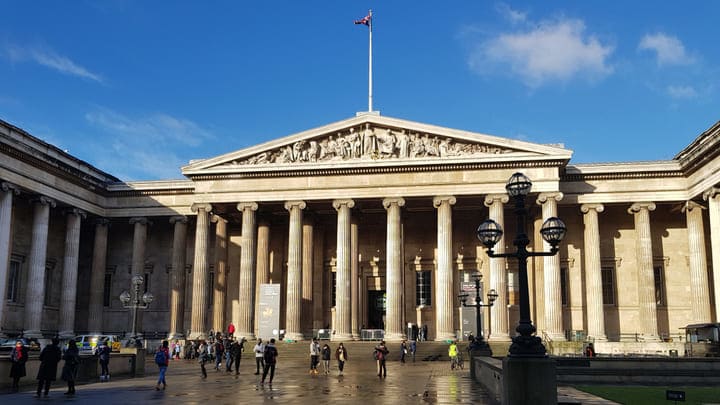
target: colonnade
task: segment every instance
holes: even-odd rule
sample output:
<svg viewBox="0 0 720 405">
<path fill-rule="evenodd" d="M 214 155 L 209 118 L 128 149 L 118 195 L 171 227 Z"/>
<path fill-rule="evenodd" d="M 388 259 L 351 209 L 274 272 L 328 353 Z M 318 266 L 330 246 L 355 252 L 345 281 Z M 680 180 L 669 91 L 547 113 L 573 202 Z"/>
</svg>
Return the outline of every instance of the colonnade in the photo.
<svg viewBox="0 0 720 405">
<path fill-rule="evenodd" d="M 229 318 L 224 311 L 225 292 L 228 287 L 227 266 L 228 233 L 226 220 L 213 215 L 211 203 L 193 204 L 192 211 L 196 213 L 191 316 L 190 325 L 184 325 L 186 270 L 185 255 L 188 220 L 185 216 L 169 217 L 174 231 L 171 272 L 169 279 L 169 337 L 202 338 L 210 324 L 216 330 L 225 326 Z M 302 340 L 322 316 L 323 307 L 317 291 L 322 282 L 312 253 L 322 246 L 313 232 L 313 221 L 304 215 L 306 201 L 286 201 L 284 207 L 289 213 L 285 318 L 286 338 Z M 255 217 L 262 202 L 239 202 L 236 207 L 242 216 L 238 295 L 237 334 L 251 338 L 257 333 L 258 287 L 269 280 L 270 223 Z M 359 225 L 352 213 L 356 200 L 338 198 L 331 203 L 337 214 L 336 257 L 336 296 L 333 340 L 358 339 L 360 326 L 358 256 Z M 707 208 L 689 200 L 684 206 L 688 233 L 690 284 L 693 300 L 692 321 L 705 322 L 720 313 L 720 299 L 711 307 L 711 295 L 720 296 L 720 277 L 713 278 L 713 286 L 709 284 L 703 213 L 708 210 L 712 251 L 720 252 L 720 188 L 712 187 L 703 194 Z M 434 196 L 432 202 L 437 212 L 437 250 L 434 284 L 435 340 L 454 338 L 456 299 L 453 288 L 457 282 L 453 262 L 453 207 L 457 201 L 453 195 Z M 45 289 L 45 278 L 50 210 L 56 207 L 56 201 L 43 195 L 32 200 L 32 234 L 28 258 L 23 329 L 27 337 L 40 337 Z M 385 332 L 386 340 L 398 340 L 404 338 L 404 301 L 402 213 L 406 201 L 401 196 L 382 199 L 387 219 L 385 273 L 387 298 Z M 652 251 L 651 215 L 656 203 L 639 201 L 630 205 L 627 212 L 633 217 L 636 236 L 635 247 L 638 276 L 638 330 L 648 339 L 659 339 Z M 599 342 L 607 339 L 603 308 L 600 242 L 601 216 L 605 208 L 602 203 L 580 205 L 584 227 L 583 249 L 588 336 Z M 75 324 L 80 226 L 87 216 L 81 209 L 63 208 L 65 215 L 65 244 L 62 265 L 62 286 L 57 328 L 62 337 L 73 337 Z M 103 322 L 103 284 L 107 258 L 109 220 L 94 217 L 93 251 L 88 304 L 88 330 L 101 333 Z M 544 308 L 542 329 L 554 340 L 564 339 L 560 285 L 560 259 L 556 256 L 544 258 L 543 267 Z M 508 340 L 513 333 L 509 324 L 506 263 L 504 259 L 492 259 L 489 266 L 489 285 L 499 293 L 491 312 L 492 340 Z M 8 182 L 1 182 L 0 198 L 0 291 L 5 291 L 10 253 L 13 198 L 18 195 L 18 188 Z M 130 218 L 133 229 L 131 274 L 143 274 L 146 254 L 148 217 Z M 507 194 L 486 195 L 483 202 L 489 210 L 489 217 L 505 227 L 504 216 Z M 539 193 L 536 202 L 541 208 L 543 220 L 556 215 L 563 193 Z M 210 224 L 213 220 L 216 224 L 215 286 L 208 286 Z M 214 293 L 215 309 L 210 315 L 207 310 L 210 290 Z M 720 255 L 711 255 L 713 268 L 720 269 Z M 505 245 L 504 237 L 497 245 L 496 252 L 503 253 Z M 0 300 L 0 325 L 4 311 L 5 300 Z"/>
</svg>

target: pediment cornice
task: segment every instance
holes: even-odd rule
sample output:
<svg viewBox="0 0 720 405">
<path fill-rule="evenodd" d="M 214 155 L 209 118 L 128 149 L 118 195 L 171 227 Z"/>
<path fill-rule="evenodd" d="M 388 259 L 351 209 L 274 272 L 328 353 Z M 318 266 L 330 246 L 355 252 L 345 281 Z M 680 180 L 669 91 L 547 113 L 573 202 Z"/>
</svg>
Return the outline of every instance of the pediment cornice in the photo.
<svg viewBox="0 0 720 405">
<path fill-rule="evenodd" d="M 457 130 L 375 115 L 361 115 L 352 118 L 209 159 L 193 162 L 182 169 L 183 174 L 190 177 L 225 174 L 284 172 L 354 169 L 365 169 L 372 170 L 380 166 L 400 170 L 421 165 L 457 165 L 471 162 L 496 163 L 512 161 L 553 160 L 567 163 L 573 152 L 558 146 L 541 145 L 488 135 Z"/>
</svg>

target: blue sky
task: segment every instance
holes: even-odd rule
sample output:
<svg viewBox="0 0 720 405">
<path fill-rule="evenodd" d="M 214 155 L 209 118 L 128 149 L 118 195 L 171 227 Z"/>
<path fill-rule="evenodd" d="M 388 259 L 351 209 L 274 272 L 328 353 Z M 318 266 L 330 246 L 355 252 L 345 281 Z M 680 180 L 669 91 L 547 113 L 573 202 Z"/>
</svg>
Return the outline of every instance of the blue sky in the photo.
<svg viewBox="0 0 720 405">
<path fill-rule="evenodd" d="M 383 115 L 539 143 L 562 143 L 574 152 L 573 163 L 668 160 L 719 119 L 720 53 L 718 49 L 720 1 L 672 2 L 578 1 L 529 2 L 455 1 L 214 1 L 210 2 L 109 0 L 47 1 L 3 0 L 0 30 L 0 118 L 124 180 L 181 179 L 179 168 L 190 160 L 215 156 L 346 118 L 367 109 L 367 28 L 352 23 L 374 9 L 374 107 Z"/>
</svg>

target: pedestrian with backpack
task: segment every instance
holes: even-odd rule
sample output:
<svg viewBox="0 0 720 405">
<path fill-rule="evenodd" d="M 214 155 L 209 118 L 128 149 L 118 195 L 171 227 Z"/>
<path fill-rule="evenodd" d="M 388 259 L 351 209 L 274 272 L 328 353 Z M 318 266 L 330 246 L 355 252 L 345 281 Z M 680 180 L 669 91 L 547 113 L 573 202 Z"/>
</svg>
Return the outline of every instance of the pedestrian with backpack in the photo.
<svg viewBox="0 0 720 405">
<path fill-rule="evenodd" d="M 265 346 L 263 358 L 264 360 L 264 368 L 263 375 L 261 381 L 261 385 L 263 385 L 268 374 L 270 372 L 269 385 L 272 386 L 278 354 L 278 352 L 275 346 L 275 339 L 271 338 L 269 343 Z"/>
<path fill-rule="evenodd" d="M 109 363 L 111 350 L 107 343 L 107 339 L 103 339 L 99 345 L 96 350 L 96 354 L 98 357 L 101 368 L 100 382 L 108 381 L 110 377 L 109 372 Z"/>
<path fill-rule="evenodd" d="M 159 375 L 156 387 L 156 390 L 160 391 L 160 384 L 162 384 L 162 389 L 165 390 L 166 388 L 166 383 L 165 376 L 169 363 L 170 356 L 169 347 L 169 343 L 167 340 L 163 340 L 162 345 L 158 349 L 155 355 L 155 362 L 159 368 Z"/>
<path fill-rule="evenodd" d="M 215 360 L 215 369 L 216 371 L 220 371 L 220 366 L 222 362 L 225 350 L 225 348 L 221 337 L 219 335 L 215 342 L 214 346 Z"/>
</svg>

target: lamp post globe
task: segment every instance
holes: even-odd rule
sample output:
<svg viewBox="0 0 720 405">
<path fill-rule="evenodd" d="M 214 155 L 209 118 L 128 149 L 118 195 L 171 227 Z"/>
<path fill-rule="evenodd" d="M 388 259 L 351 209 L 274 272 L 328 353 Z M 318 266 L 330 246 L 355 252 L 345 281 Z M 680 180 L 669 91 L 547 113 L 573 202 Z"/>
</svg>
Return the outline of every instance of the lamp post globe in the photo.
<svg viewBox="0 0 720 405">
<path fill-rule="evenodd" d="M 506 190 L 510 197 L 527 196 L 531 190 L 532 184 L 529 178 L 520 172 L 515 172 L 510 178 L 506 184 Z"/>
<path fill-rule="evenodd" d="M 540 232 L 544 240 L 552 246 L 555 247 L 561 242 L 565 235 L 567 230 L 566 226 L 562 220 L 556 217 L 549 217 L 543 224 L 541 228 Z"/>
<path fill-rule="evenodd" d="M 480 224 L 477 230 L 477 236 L 481 243 L 489 249 L 492 249 L 502 237 L 503 233 L 503 230 L 500 224 L 493 220 L 489 219 Z"/>
</svg>

